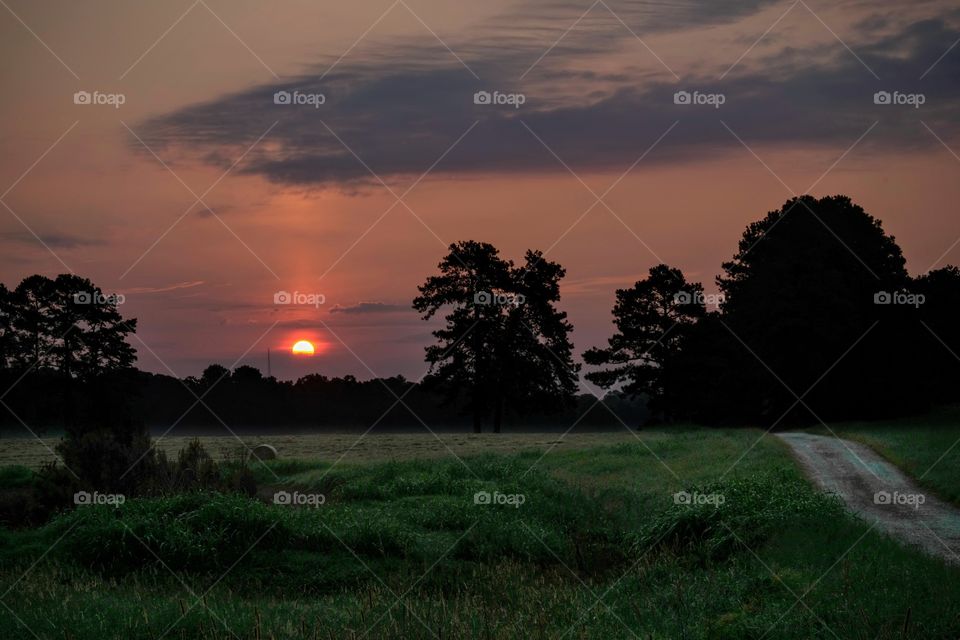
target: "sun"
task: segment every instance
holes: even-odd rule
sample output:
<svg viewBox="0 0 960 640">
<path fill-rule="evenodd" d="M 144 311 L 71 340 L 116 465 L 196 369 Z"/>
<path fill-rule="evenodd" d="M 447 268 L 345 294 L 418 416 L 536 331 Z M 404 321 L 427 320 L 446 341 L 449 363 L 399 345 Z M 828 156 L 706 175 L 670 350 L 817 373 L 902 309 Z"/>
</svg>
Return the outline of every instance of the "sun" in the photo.
<svg viewBox="0 0 960 640">
<path fill-rule="evenodd" d="M 306 340 L 300 340 L 293 345 L 291 349 L 292 353 L 296 355 L 313 355 L 315 351 L 314 345 L 310 342 Z"/>
</svg>

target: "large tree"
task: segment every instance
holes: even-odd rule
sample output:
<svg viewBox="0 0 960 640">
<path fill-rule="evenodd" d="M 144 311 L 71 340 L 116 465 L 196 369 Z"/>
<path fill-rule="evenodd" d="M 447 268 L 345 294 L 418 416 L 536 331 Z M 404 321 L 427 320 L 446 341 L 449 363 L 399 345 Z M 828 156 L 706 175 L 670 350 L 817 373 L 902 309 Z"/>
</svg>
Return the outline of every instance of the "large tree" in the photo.
<svg viewBox="0 0 960 640">
<path fill-rule="evenodd" d="M 70 378 L 87 380 L 107 371 L 130 368 L 135 360 L 135 352 L 127 342 L 127 336 L 136 331 L 136 319 L 124 320 L 117 308 L 119 297 L 106 294 L 89 280 L 72 274 L 62 274 L 53 279 L 40 275 L 27 276 L 12 292 L 3 287 L 0 291 L 0 350 L 11 367 L 26 370 L 50 370 Z"/>
<path fill-rule="evenodd" d="M 725 297 L 722 307 L 728 352 L 738 355 L 713 373 L 719 384 L 731 384 L 730 372 L 735 372 L 737 387 L 731 387 L 742 417 L 773 423 L 792 407 L 804 419 L 865 415 L 889 410 L 894 403 L 916 396 L 908 379 L 916 330 L 903 328 L 912 308 L 899 304 L 883 305 L 875 302 L 909 287 L 909 279 L 900 247 L 884 231 L 880 222 L 844 196 L 817 198 L 807 195 L 792 199 L 745 230 L 734 259 L 725 263 L 718 283 Z"/>
<path fill-rule="evenodd" d="M 89 280 L 69 273 L 52 279 L 39 275 L 28 276 L 12 292 L 0 289 L 0 352 L 15 381 L 14 392 L 6 400 L 19 420 L 42 416 L 47 420 L 55 419 L 64 430 L 65 436 L 58 448 L 65 464 L 82 481 L 97 489 L 129 487 L 136 476 L 123 477 L 126 470 L 148 450 L 149 439 L 143 426 L 133 422 L 130 404 L 135 393 L 136 372 L 132 368 L 136 354 L 126 338 L 136 330 L 136 319 L 124 320 L 116 307 L 121 298 L 105 294 Z"/>
<path fill-rule="evenodd" d="M 585 375 L 587 379 L 605 389 L 617 388 L 627 395 L 642 395 L 648 398 L 651 411 L 667 418 L 674 417 L 680 410 L 667 399 L 672 393 L 666 382 L 670 370 L 682 351 L 692 328 L 706 313 L 702 284 L 688 283 L 680 270 L 661 264 L 650 268 L 648 277 L 635 283 L 632 288 L 617 290 L 613 313 L 616 332 L 608 341 L 608 347 L 590 349 L 583 354 L 586 364 L 605 367 Z"/>
<path fill-rule="evenodd" d="M 426 347 L 426 360 L 431 365 L 430 379 L 445 389 L 449 401 L 463 394 L 473 418 L 474 432 L 481 432 L 483 420 L 492 414 L 495 432 L 499 430 L 507 406 L 519 412 L 548 408 L 560 409 L 573 401 L 577 367 L 573 362 L 569 335 L 572 327 L 555 305 L 559 300 L 559 282 L 566 273 L 558 264 L 545 260 L 540 252 L 528 251 L 524 265 L 519 267 L 501 257 L 494 245 L 473 241 L 453 243 L 439 265 L 439 275 L 431 276 L 419 288 L 421 295 L 414 299 L 413 306 L 427 321 L 442 309 L 447 310 L 445 326 L 432 332 L 438 343 Z"/>
</svg>

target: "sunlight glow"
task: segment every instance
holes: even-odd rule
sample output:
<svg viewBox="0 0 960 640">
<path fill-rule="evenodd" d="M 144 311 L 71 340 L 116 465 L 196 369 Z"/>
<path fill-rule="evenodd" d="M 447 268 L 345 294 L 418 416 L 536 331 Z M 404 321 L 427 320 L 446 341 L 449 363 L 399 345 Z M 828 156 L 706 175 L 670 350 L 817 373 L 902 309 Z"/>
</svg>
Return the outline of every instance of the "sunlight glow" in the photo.
<svg viewBox="0 0 960 640">
<path fill-rule="evenodd" d="M 292 353 L 296 355 L 313 355 L 315 351 L 314 345 L 310 342 L 306 340 L 300 340 L 293 345 L 291 349 Z"/>
</svg>

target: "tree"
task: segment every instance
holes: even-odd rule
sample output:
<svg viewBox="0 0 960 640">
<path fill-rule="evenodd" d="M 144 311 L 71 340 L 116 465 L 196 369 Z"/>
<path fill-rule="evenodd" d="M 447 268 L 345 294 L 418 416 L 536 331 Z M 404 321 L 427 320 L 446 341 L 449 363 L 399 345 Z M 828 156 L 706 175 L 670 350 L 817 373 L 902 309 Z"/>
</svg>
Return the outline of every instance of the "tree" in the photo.
<svg viewBox="0 0 960 640">
<path fill-rule="evenodd" d="M 18 348 L 14 356 L 17 368 L 42 370 L 49 361 L 55 337 L 54 320 L 54 283 L 49 278 L 39 275 L 33 275 L 22 280 L 15 290 L 13 295 L 14 313 L 13 326 L 16 337 L 15 342 Z"/>
<path fill-rule="evenodd" d="M 136 319 L 124 320 L 118 310 L 119 297 L 106 295 L 89 280 L 72 274 L 62 274 L 53 279 L 40 275 L 27 276 L 12 292 L 0 285 L 0 364 L 12 369 L 18 383 L 16 395 L 8 397 L 6 403 L 19 406 L 15 413 L 19 422 L 23 408 L 28 409 L 27 420 L 39 415 L 59 421 L 64 430 L 64 438 L 57 447 L 66 466 L 80 481 L 98 489 L 130 486 L 136 475 L 123 479 L 124 472 L 149 450 L 149 438 L 143 426 L 134 422 L 131 404 L 137 378 L 132 368 L 136 355 L 126 338 L 136 330 Z"/>
<path fill-rule="evenodd" d="M 522 414 L 539 413 L 552 413 L 573 406 L 578 385 L 577 374 L 581 366 L 573 361 L 573 346 L 568 337 L 573 328 L 567 319 L 567 314 L 555 308 L 560 299 L 559 281 L 565 276 L 565 270 L 557 263 L 546 260 L 540 251 L 526 251 L 524 265 L 511 270 L 512 289 L 502 310 L 505 315 L 502 336 L 495 348 L 497 363 L 493 396 L 493 432 L 500 432 L 505 405 L 509 405 Z"/>
<path fill-rule="evenodd" d="M 219 364 L 211 364 L 204 369 L 201 376 L 200 382 L 202 390 L 208 390 L 222 380 L 230 375 L 230 370 L 224 366 Z"/>
<path fill-rule="evenodd" d="M 265 380 L 262 373 L 258 368 L 248 365 L 241 365 L 234 369 L 231 376 L 232 381 L 240 384 L 255 385 Z"/>
<path fill-rule="evenodd" d="M 117 309 L 118 297 L 105 294 L 89 280 L 72 274 L 62 274 L 53 280 L 38 274 L 25 278 L 12 293 L 4 288 L 0 295 L 0 330 L 9 359 L 22 369 L 53 369 L 63 377 L 85 380 L 109 370 L 128 369 L 136 358 L 133 348 L 126 342 L 127 336 L 136 331 L 136 319 L 124 320 Z"/>
<path fill-rule="evenodd" d="M 887 296 L 907 288 L 909 281 L 902 253 L 894 238 L 885 233 L 880 222 L 844 196 L 817 198 L 807 195 L 792 199 L 745 230 L 734 259 L 723 264 L 724 274 L 717 281 L 724 295 L 721 318 L 727 334 L 718 348 L 738 355 L 712 374 L 720 382 L 730 383 L 731 371 L 739 380 L 734 392 L 741 418 L 777 421 L 792 407 L 802 415 L 816 419 L 864 415 L 891 410 L 895 403 L 918 397 L 909 378 L 915 329 L 904 330 L 904 322 L 913 310 L 902 305 L 876 304 Z"/>
<path fill-rule="evenodd" d="M 83 387 L 83 400 L 88 405 L 96 405 L 94 380 L 108 372 L 129 370 L 135 359 L 135 351 L 126 341 L 127 336 L 136 330 L 136 320 L 123 320 L 117 309 L 118 297 L 106 295 L 89 280 L 69 273 L 51 279 L 38 274 L 26 278 L 11 292 L 3 286 L 0 296 L 0 362 L 18 382 L 16 394 L 8 399 L 10 403 L 20 405 L 29 421 L 39 416 L 53 417 L 67 427 L 80 415 L 76 403 L 78 388 Z"/>
<path fill-rule="evenodd" d="M 14 293 L 7 289 L 4 284 L 0 283 L 0 371 L 4 371 L 12 367 L 14 363 L 14 358 L 18 350 L 14 323 L 17 312 Z"/>
<path fill-rule="evenodd" d="M 922 298 L 918 313 L 921 324 L 917 331 L 923 339 L 922 343 L 923 365 L 915 372 L 923 381 L 933 400 L 941 402 L 955 402 L 960 399 L 960 315 L 960 270 L 955 266 L 949 265 L 943 268 L 931 271 L 915 279 L 911 290 Z"/>
<path fill-rule="evenodd" d="M 60 274 L 53 283 L 51 309 L 51 322 L 54 332 L 56 367 L 67 379 L 89 380 L 109 371 L 129 369 L 136 360 L 135 350 L 127 341 L 127 336 L 136 330 L 136 319 L 124 320 L 117 308 L 118 297 L 105 294 L 89 280 L 72 274 Z"/>
<path fill-rule="evenodd" d="M 413 307 L 428 321 L 444 306 L 451 309 L 445 318 L 446 326 L 432 332 L 439 342 L 426 348 L 426 360 L 429 364 L 433 380 L 444 386 L 449 400 L 453 400 L 462 392 L 468 397 L 468 409 L 473 417 L 474 432 L 480 433 L 483 419 L 490 408 L 489 388 L 490 376 L 493 367 L 491 346 L 498 342 L 501 319 L 500 306 L 492 304 L 482 304 L 508 289 L 511 265 L 499 257 L 499 251 L 491 244 L 467 241 L 450 245 L 448 253 L 439 264 L 440 275 L 430 277 L 418 288 L 421 294 L 413 300 Z"/>
<path fill-rule="evenodd" d="M 559 408 L 570 402 L 576 385 L 576 366 L 572 361 L 569 333 L 572 329 L 563 312 L 557 311 L 554 305 L 559 299 L 559 280 L 566 274 L 560 265 L 544 260 L 540 252 L 527 251 L 525 266 L 518 268 L 500 257 L 494 245 L 473 241 L 454 243 L 439 265 L 439 275 L 429 277 L 419 289 L 421 295 L 414 299 L 413 306 L 428 321 L 442 308 L 448 309 L 445 326 L 432 332 L 439 342 L 426 348 L 426 360 L 430 365 L 430 380 L 445 390 L 448 402 L 464 394 L 467 398 L 467 410 L 472 414 L 474 431 L 480 433 L 483 419 L 492 413 L 495 433 L 499 431 L 507 405 L 520 412 L 550 405 Z"/>
<path fill-rule="evenodd" d="M 593 348 L 582 354 L 587 364 L 606 368 L 585 374 L 587 379 L 605 389 L 611 389 L 619 385 L 622 392 L 630 396 L 645 395 L 649 400 L 651 410 L 670 418 L 680 410 L 667 401 L 671 391 L 666 383 L 666 374 L 683 349 L 692 328 L 706 313 L 702 284 L 688 283 L 680 270 L 661 264 L 650 269 L 648 277 L 635 283 L 633 288 L 617 290 L 613 314 L 617 332 L 609 339 L 607 348 Z"/>
</svg>

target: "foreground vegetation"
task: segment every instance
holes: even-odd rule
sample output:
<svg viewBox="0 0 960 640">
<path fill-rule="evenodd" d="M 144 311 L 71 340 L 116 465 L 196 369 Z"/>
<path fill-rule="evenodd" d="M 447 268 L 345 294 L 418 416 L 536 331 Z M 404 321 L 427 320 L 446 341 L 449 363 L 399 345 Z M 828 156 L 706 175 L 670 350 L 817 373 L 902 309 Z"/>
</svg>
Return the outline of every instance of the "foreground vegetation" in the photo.
<svg viewBox="0 0 960 640">
<path fill-rule="evenodd" d="M 261 486 L 258 500 L 234 495 L 196 493 L 75 509 L 40 528 L 2 532 L 0 546 L 0 637 L 74 638 L 364 638 L 624 638 L 849 638 L 955 637 L 960 631 L 960 571 L 887 539 L 846 514 L 837 502 L 810 489 L 779 442 L 766 437 L 727 475 L 728 468 L 761 433 L 757 431 L 690 430 L 579 450 L 528 449 L 508 454 L 331 466 L 330 462 L 280 460 L 256 471 Z M 292 496 L 324 496 L 319 507 L 272 504 L 277 490 Z M 675 504 L 673 493 L 684 489 L 695 495 L 723 497 L 700 504 Z M 29 470 L 7 469 L 1 475 L 12 484 L 29 481 Z M 477 504 L 477 493 L 492 495 L 491 504 Z"/>
</svg>

